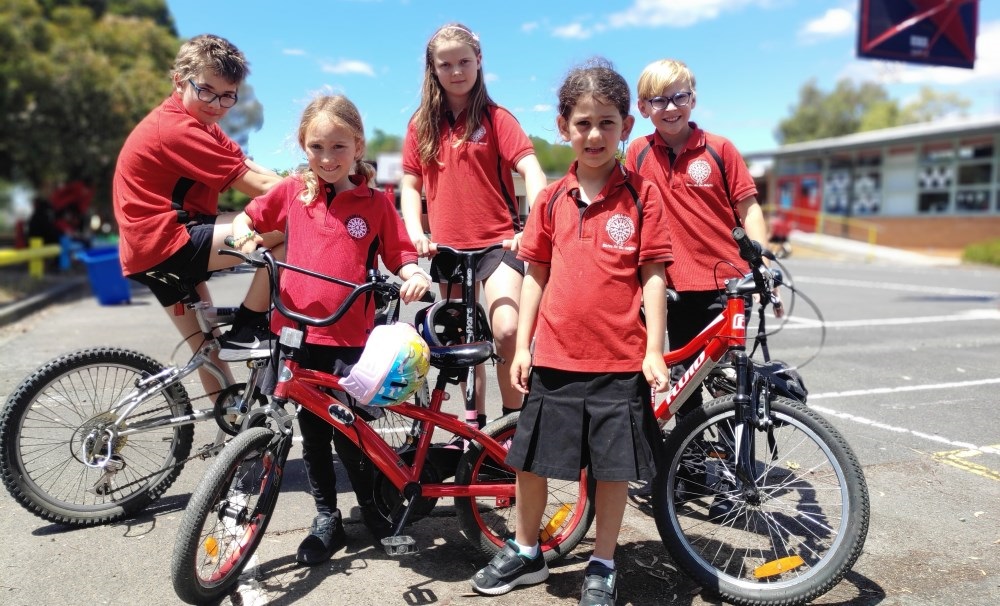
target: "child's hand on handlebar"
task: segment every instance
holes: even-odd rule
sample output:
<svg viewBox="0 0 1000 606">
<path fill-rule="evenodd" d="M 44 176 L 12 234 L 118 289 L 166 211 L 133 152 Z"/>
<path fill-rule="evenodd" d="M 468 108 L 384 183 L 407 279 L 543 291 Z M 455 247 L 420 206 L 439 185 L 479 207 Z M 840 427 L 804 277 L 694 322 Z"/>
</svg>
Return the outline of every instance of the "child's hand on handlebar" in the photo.
<svg viewBox="0 0 1000 606">
<path fill-rule="evenodd" d="M 405 280 L 400 287 L 400 298 L 403 302 L 408 304 L 421 299 L 426 293 L 431 285 L 431 278 L 429 274 L 415 264 L 407 264 L 400 271 L 400 277 Z"/>
<path fill-rule="evenodd" d="M 421 233 L 418 237 L 411 237 L 411 241 L 419 257 L 424 258 L 432 257 L 435 253 L 436 249 L 434 245 L 425 234 Z"/>
<path fill-rule="evenodd" d="M 513 253 L 515 253 L 519 250 L 522 234 L 523 233 L 519 232 L 514 235 L 512 239 L 506 239 L 502 241 L 503 248 L 509 250 Z"/>
</svg>

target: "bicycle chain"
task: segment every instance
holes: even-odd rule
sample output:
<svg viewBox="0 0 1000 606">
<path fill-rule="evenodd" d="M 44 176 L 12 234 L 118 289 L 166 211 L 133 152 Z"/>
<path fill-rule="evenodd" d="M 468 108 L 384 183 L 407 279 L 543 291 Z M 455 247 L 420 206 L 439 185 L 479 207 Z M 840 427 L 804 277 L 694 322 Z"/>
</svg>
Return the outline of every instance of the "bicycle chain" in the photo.
<svg viewBox="0 0 1000 606">
<path fill-rule="evenodd" d="M 213 454 L 207 454 L 216 446 L 213 442 L 202 447 L 196 452 L 185 459 L 178 461 L 174 464 L 150 474 L 137 478 L 132 481 L 125 484 L 114 486 L 113 492 L 120 492 L 130 487 L 162 473 L 184 465 L 188 462 L 197 459 L 206 459 L 210 456 L 216 456 Z M 151 409 L 138 414 L 133 415 L 134 418 L 139 418 L 170 409 L 170 405 L 166 405 L 161 407 Z M 189 398 L 189 403 L 215 396 L 222 392 L 220 391 L 205 394 L 194 398 Z"/>
</svg>

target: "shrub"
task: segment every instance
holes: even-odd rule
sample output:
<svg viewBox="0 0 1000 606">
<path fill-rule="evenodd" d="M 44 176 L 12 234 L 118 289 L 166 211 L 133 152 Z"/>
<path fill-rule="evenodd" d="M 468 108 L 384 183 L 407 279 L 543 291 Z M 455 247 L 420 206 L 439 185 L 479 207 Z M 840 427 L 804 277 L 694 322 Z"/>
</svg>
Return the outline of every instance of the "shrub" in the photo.
<svg viewBox="0 0 1000 606">
<path fill-rule="evenodd" d="M 966 247 L 963 252 L 963 261 L 975 263 L 980 263 L 1000 266 L 1000 239 L 991 240 L 972 244 Z"/>
</svg>

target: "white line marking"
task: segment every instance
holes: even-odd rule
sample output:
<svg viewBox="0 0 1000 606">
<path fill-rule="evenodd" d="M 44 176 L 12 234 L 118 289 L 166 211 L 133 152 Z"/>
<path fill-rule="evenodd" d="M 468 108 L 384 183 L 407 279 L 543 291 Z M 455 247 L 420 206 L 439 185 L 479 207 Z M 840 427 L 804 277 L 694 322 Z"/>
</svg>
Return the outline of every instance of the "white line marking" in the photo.
<svg viewBox="0 0 1000 606">
<path fill-rule="evenodd" d="M 878 289 L 927 294 L 972 297 L 979 297 L 995 299 L 1000 297 L 1000 292 L 943 287 L 924 286 L 911 284 L 905 284 L 845 279 L 814 277 L 808 276 L 804 277 L 797 277 L 794 282 L 799 282 L 856 288 Z"/>
<path fill-rule="evenodd" d="M 808 395 L 809 406 L 822 414 L 827 415 L 896 433 L 905 433 L 913 436 L 959 449 L 973 450 L 985 453 L 1000 455 L 1000 449 L 988 446 L 979 446 L 968 443 L 950 439 L 940 435 L 930 434 L 891 425 L 860 416 L 820 406 L 813 405 L 814 400 L 908 392 L 926 390 L 962 388 L 985 385 L 1000 384 L 1000 378 L 924 385 L 905 386 L 890 388 L 882 388 L 813 394 Z"/>
<path fill-rule="evenodd" d="M 828 328 L 850 328 L 874 326 L 923 324 L 953 322 L 993 320 L 1000 320 L 1000 310 L 986 309 L 978 309 L 950 315 L 916 317 L 833 321 L 827 321 L 823 324 Z M 785 330 L 810 328 L 814 329 L 822 325 L 819 321 L 814 319 L 793 317 L 789 319 L 789 323 L 784 326 Z"/>
</svg>

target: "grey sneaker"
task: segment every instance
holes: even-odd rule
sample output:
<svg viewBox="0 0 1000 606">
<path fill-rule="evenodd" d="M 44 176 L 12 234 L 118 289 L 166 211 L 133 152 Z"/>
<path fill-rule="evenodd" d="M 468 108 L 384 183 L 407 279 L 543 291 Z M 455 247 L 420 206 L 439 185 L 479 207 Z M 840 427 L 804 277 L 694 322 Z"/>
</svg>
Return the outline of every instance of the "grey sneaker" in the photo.
<svg viewBox="0 0 1000 606">
<path fill-rule="evenodd" d="M 527 585 L 540 583 L 548 578 L 549 572 L 543 555 L 540 550 L 535 558 L 528 558 L 519 554 L 517 547 L 509 539 L 503 549 L 494 556 L 487 566 L 477 572 L 472 579 L 472 588 L 475 592 L 486 595 L 500 595 L 508 592 L 520 585 Z"/>
<path fill-rule="evenodd" d="M 617 570 L 611 569 L 599 562 L 592 561 L 587 565 L 579 606 L 614 606 L 617 595 L 616 583 L 617 579 Z"/>
<path fill-rule="evenodd" d="M 302 542 L 298 548 L 296 555 L 297 562 L 310 566 L 322 563 L 330 559 L 335 552 L 346 545 L 346 536 L 340 515 L 319 514 L 315 517 L 309 534 Z"/>
</svg>

